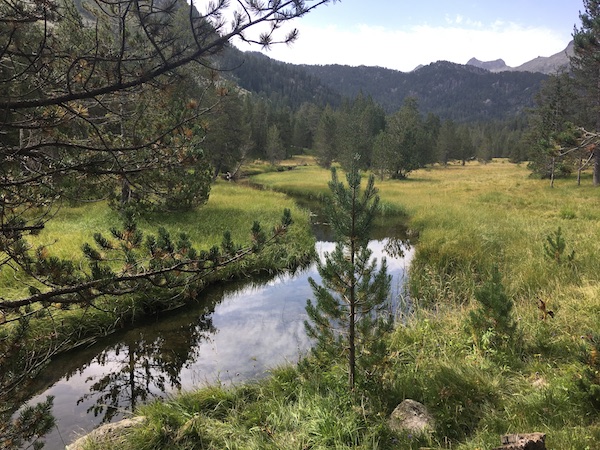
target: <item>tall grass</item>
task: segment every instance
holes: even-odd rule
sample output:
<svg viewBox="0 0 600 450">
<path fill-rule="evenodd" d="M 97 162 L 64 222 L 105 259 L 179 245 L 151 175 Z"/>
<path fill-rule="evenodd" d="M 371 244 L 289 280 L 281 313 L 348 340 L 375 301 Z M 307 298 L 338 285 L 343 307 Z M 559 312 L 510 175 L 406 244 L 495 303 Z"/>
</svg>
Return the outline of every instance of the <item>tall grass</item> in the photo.
<svg viewBox="0 0 600 450">
<path fill-rule="evenodd" d="M 317 199 L 321 199 L 331 194 L 327 184 L 331 179 L 330 172 L 313 165 L 309 166 L 300 166 L 290 171 L 265 173 L 252 177 L 253 182 L 274 191 L 284 192 L 289 194 L 307 198 Z"/>
<path fill-rule="evenodd" d="M 508 432 L 542 431 L 548 433 L 549 448 L 573 449 L 600 448 L 597 422 L 598 412 L 590 409 L 588 395 L 579 388 L 578 381 L 585 366 L 586 335 L 598 330 L 600 322 L 600 239 L 600 190 L 593 187 L 589 178 L 579 187 L 573 179 L 558 180 L 552 189 L 547 181 L 531 178 L 525 166 L 496 161 L 486 165 L 475 163 L 433 168 L 412 173 L 409 179 L 401 182 L 388 180 L 377 183 L 383 203 L 407 210 L 414 233 L 419 235 L 410 276 L 411 300 L 421 307 L 410 322 L 396 330 L 389 345 L 395 363 L 389 396 L 396 401 L 408 396 L 423 401 L 432 408 L 437 420 L 438 445 L 443 446 L 446 438 L 459 441 L 457 448 L 486 448 L 499 445 L 499 435 Z M 493 347 L 482 353 L 475 347 L 466 319 L 472 307 L 474 290 L 488 279 L 494 266 L 502 273 L 503 286 L 515 305 L 514 315 L 523 338 L 522 348 L 513 355 L 498 355 Z M 262 175 L 256 180 L 274 189 L 319 196 L 322 191 L 314 183 L 326 181 L 326 171 L 308 167 L 291 173 Z M 545 256 L 544 243 L 560 226 L 568 251 L 576 250 L 573 264 L 559 264 Z M 542 320 L 537 304 L 541 298 L 556 316 Z M 575 437 L 583 422 L 585 431 Z"/>
<path fill-rule="evenodd" d="M 292 208 L 293 218 L 304 226 L 306 232 L 306 215 L 295 207 L 294 203 L 282 195 L 267 194 L 240 186 L 236 184 L 218 181 L 212 188 L 210 198 L 207 204 L 188 212 L 152 213 L 138 217 L 139 227 L 146 232 L 155 232 L 161 225 L 175 234 L 182 231 L 188 233 L 193 244 L 199 248 L 207 248 L 221 241 L 224 232 L 228 230 L 232 232 L 232 239 L 237 242 L 248 242 L 253 221 L 258 220 L 267 230 L 277 223 L 284 208 Z M 52 252 L 62 256 L 81 258 L 81 246 L 83 242 L 91 241 L 94 232 L 107 232 L 113 226 L 120 226 L 119 215 L 108 207 L 106 203 L 100 203 L 61 209 L 56 217 L 48 223 L 41 234 L 31 239 L 33 245 L 50 244 Z"/>
<path fill-rule="evenodd" d="M 341 380 L 324 379 L 316 375 L 309 379 L 293 367 L 274 369 L 269 378 L 241 386 L 226 389 L 216 386 L 194 392 L 184 393 L 166 402 L 155 402 L 140 408 L 139 413 L 146 418 L 146 424 L 131 431 L 119 444 L 132 448 L 155 449 L 176 448 L 199 449 L 247 449 L 264 450 L 331 449 L 361 449 L 368 450 L 397 448 L 398 439 L 385 430 L 384 419 L 375 417 L 368 418 L 372 413 L 354 405 L 349 394 L 344 389 L 345 375 L 341 372 L 329 375 Z M 87 449 L 107 449 L 116 443 L 88 442 Z M 414 445 L 402 448 L 417 448 L 419 441 L 415 440 Z"/>
<path fill-rule="evenodd" d="M 188 212 L 144 215 L 138 218 L 138 226 L 146 233 L 156 233 L 159 227 L 165 227 L 174 237 L 180 232 L 186 232 L 197 249 L 208 249 L 214 245 L 219 245 L 225 231 L 230 231 L 235 243 L 249 243 L 251 225 L 257 219 L 267 232 L 279 221 L 284 208 L 291 208 L 293 220 L 298 224 L 292 227 L 282 246 L 264 252 L 259 258 L 248 258 L 244 264 L 246 272 L 261 268 L 271 271 L 301 263 L 314 244 L 309 228 L 307 212 L 296 207 L 294 202 L 284 195 L 262 192 L 232 183 L 218 181 L 212 188 L 210 198 L 206 205 Z M 111 227 L 121 227 L 119 215 L 108 207 L 107 203 L 99 202 L 76 207 L 62 207 L 39 235 L 30 238 L 31 247 L 46 246 L 50 254 L 69 259 L 77 264 L 86 265 L 81 248 L 83 242 L 93 243 L 93 233 L 100 232 L 108 236 Z M 5 267 L 0 273 L 0 284 L 4 298 L 14 298 L 28 294 L 25 275 Z"/>
<path fill-rule="evenodd" d="M 378 389 L 355 397 L 345 391 L 346 375 L 342 366 L 319 367 L 310 363 L 274 371 L 272 378 L 231 389 L 211 388 L 147 406 L 139 410 L 149 421 L 126 438 L 129 448 L 338 449 L 447 448 L 470 450 L 498 447 L 502 433 L 547 432 L 547 448 L 566 450 L 600 449 L 600 412 L 593 407 L 590 385 L 600 386 L 600 376 L 587 369 L 596 367 L 598 356 L 590 346 L 590 334 L 600 331 L 600 240 L 600 191 L 588 183 L 578 187 L 574 180 L 556 180 L 554 189 L 545 181 L 530 178 L 526 167 L 499 160 L 485 165 L 477 163 L 436 167 L 411 173 L 409 180 L 376 182 L 383 202 L 393 211 L 406 211 L 418 240 L 411 270 L 411 294 L 417 310 L 388 337 L 385 371 Z M 500 337 L 484 338 L 495 329 L 483 330 L 476 346 L 468 313 L 477 307 L 473 293 L 490 278 L 494 267 L 501 273 L 503 289 L 514 304 L 513 316 L 520 334 L 519 346 L 509 351 L 495 343 Z M 318 199 L 326 195 L 329 172 L 314 166 L 298 166 L 294 170 L 258 174 L 253 181 L 273 190 Z M 404 397 L 419 400 L 429 408 L 435 419 L 435 432 L 429 436 L 390 432 L 385 418 Z M 575 250 L 574 262 L 561 264 L 545 256 L 544 241 L 560 227 L 569 252 Z M 543 320 L 537 305 L 540 298 L 555 315 Z"/>
</svg>

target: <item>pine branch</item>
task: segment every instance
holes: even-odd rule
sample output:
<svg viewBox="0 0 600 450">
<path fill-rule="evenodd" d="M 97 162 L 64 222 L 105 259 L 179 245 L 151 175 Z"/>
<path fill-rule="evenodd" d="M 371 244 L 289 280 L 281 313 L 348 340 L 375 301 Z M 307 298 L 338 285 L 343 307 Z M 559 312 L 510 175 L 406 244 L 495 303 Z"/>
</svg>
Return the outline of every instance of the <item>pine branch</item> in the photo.
<svg viewBox="0 0 600 450">
<path fill-rule="evenodd" d="M 0 312 L 17 311 L 21 308 L 51 302 L 66 304 L 89 304 L 99 297 L 124 295 L 132 292 L 132 288 L 126 287 L 127 283 L 144 282 L 166 290 L 180 288 L 203 279 L 214 273 L 251 255 L 260 252 L 263 248 L 276 242 L 288 229 L 292 222 L 287 209 L 282 219 L 282 223 L 275 228 L 269 238 L 261 238 L 259 244 L 255 242 L 245 247 L 238 247 L 230 241 L 230 237 L 224 241 L 230 251 L 221 252 L 217 246 L 215 251 L 207 252 L 205 257 L 177 260 L 165 267 L 156 267 L 132 273 L 113 274 L 97 279 L 93 279 L 64 286 L 56 286 L 45 292 L 36 292 L 29 296 L 20 299 L 12 300 L 0 299 Z M 180 279 L 176 279 L 170 283 L 155 282 L 158 277 L 176 274 L 181 278 L 182 273 L 191 277 Z M 88 245 L 84 246 L 83 252 L 95 262 L 100 256 Z M 163 229 L 162 234 L 162 245 L 171 248 L 171 255 L 174 250 Z M 95 235 L 95 240 L 101 244 L 105 249 L 109 248 L 109 243 L 99 235 Z M 115 230 L 113 234 L 118 238 L 125 239 L 124 234 Z M 136 234 L 133 238 L 140 244 L 142 239 Z M 21 265 L 33 276 L 37 275 L 23 265 Z M 253 234 L 260 233 L 254 225 Z M 157 251 L 151 252 L 152 256 L 158 256 Z M 92 274 L 87 277 L 93 277 L 93 267 Z M 76 296 L 72 294 L 83 294 Z"/>
</svg>

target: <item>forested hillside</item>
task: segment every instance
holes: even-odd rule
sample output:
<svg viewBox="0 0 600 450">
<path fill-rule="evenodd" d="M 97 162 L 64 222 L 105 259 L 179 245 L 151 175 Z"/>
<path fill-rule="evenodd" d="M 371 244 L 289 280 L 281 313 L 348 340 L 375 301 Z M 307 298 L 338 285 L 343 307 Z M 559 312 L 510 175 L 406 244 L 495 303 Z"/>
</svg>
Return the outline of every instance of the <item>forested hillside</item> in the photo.
<svg viewBox="0 0 600 450">
<path fill-rule="evenodd" d="M 233 48 L 220 59 L 220 68 L 231 69 L 231 75 L 242 88 L 277 102 L 286 104 L 295 109 L 305 102 L 338 106 L 342 98 L 354 98 L 360 93 L 371 97 L 384 108 L 387 113 L 393 113 L 401 107 L 407 97 L 416 97 L 422 113 L 433 113 L 441 118 L 462 122 L 481 122 L 512 118 L 533 105 L 533 97 L 539 90 L 541 82 L 549 76 L 540 73 L 522 72 L 506 72 L 494 73 L 477 67 L 440 61 L 407 73 L 379 67 L 330 65 L 323 66 L 307 65 L 296 65 L 279 62 L 257 52 L 241 52 Z"/>
<path fill-rule="evenodd" d="M 539 90 L 540 84 L 547 76 L 540 73 L 518 72 L 509 72 L 493 73 L 479 68 L 440 61 L 421 68 L 409 73 L 405 73 L 378 67 L 352 67 L 335 65 L 321 66 L 302 66 L 311 74 L 319 78 L 327 85 L 337 88 L 344 96 L 354 96 L 360 91 L 371 96 L 389 112 L 397 111 L 406 97 L 417 97 L 422 112 L 436 114 L 442 118 L 463 122 L 483 121 L 510 118 L 520 113 L 533 104 L 533 96 Z"/>
<path fill-rule="evenodd" d="M 223 75 L 232 79 L 242 88 L 270 100 L 277 105 L 285 105 L 295 109 L 304 103 L 313 103 L 319 106 L 324 106 L 328 104 L 332 106 L 337 106 L 341 105 L 342 95 L 333 87 L 328 86 L 319 79 L 301 67 L 280 62 L 258 52 L 242 52 L 234 47 L 228 47 L 226 51 L 219 55 L 218 64 L 221 69 L 225 71 Z"/>
</svg>

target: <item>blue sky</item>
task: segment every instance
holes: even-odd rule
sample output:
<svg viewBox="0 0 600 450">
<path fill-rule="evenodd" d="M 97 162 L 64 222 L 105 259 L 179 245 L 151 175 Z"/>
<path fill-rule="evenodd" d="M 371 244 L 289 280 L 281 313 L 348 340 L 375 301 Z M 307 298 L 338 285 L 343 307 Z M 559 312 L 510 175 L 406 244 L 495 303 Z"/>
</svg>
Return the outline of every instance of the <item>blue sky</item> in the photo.
<svg viewBox="0 0 600 450">
<path fill-rule="evenodd" d="M 277 45 L 265 53 L 275 59 L 298 64 L 337 64 L 381 66 L 409 72 L 418 65 L 443 60 L 464 64 L 472 57 L 485 61 L 501 58 L 510 66 L 517 66 L 538 56 L 549 56 L 564 50 L 571 39 L 574 25 L 580 26 L 579 11 L 583 9 L 583 0 L 358 0 L 343 0 L 319 8 L 290 24 L 300 30 L 300 39 L 291 46 Z M 249 48 L 236 44 L 244 50 Z"/>
</svg>

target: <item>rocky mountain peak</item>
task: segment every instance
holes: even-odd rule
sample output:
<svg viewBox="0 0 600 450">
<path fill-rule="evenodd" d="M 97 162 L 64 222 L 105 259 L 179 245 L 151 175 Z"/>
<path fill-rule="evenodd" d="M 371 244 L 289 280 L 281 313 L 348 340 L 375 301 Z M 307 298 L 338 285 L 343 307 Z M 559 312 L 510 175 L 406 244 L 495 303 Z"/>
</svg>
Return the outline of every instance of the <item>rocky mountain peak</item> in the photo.
<svg viewBox="0 0 600 450">
<path fill-rule="evenodd" d="M 548 57 L 538 57 L 517 67 L 513 67 L 507 66 L 503 60 L 499 59 L 492 61 L 484 62 L 472 57 L 467 63 L 467 65 L 473 66 L 485 69 L 491 72 L 516 71 L 521 72 L 538 72 L 546 74 L 552 74 L 569 67 L 570 61 L 569 57 L 573 55 L 573 42 L 572 40 L 564 50 Z"/>
<path fill-rule="evenodd" d="M 510 69 L 506 64 L 503 59 L 499 59 L 492 61 L 481 61 L 475 58 L 471 58 L 466 64 L 488 70 L 492 72 L 498 72 L 508 70 Z"/>
</svg>

